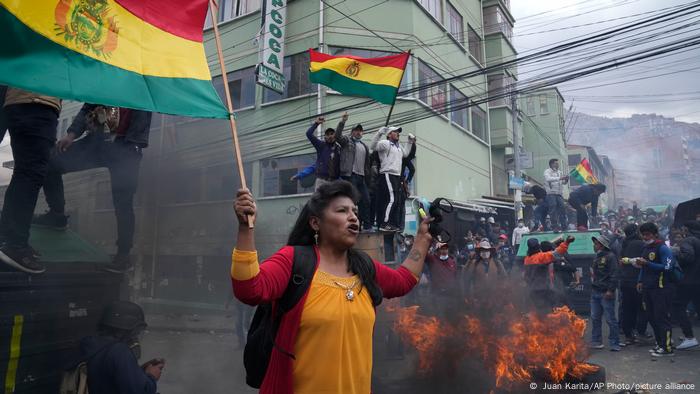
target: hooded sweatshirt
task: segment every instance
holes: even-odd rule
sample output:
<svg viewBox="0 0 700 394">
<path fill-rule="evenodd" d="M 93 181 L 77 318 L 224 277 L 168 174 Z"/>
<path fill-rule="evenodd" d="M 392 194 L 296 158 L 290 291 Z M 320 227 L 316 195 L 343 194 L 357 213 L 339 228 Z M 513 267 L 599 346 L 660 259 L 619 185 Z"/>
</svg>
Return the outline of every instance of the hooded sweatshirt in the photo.
<svg viewBox="0 0 700 394">
<path fill-rule="evenodd" d="M 126 344 L 111 337 L 95 336 L 83 338 L 80 344 L 82 359 L 87 361 L 87 373 L 88 389 L 90 393 L 99 394 L 155 394 L 157 390 L 157 384 L 155 378 L 147 374 L 141 369 L 135 356 Z"/>
<path fill-rule="evenodd" d="M 390 129 L 386 127 L 381 127 L 371 142 L 370 149 L 377 151 L 380 162 L 380 166 L 379 173 L 400 176 L 401 174 L 402 164 L 403 158 L 408 157 L 408 156 L 412 149 L 413 142 L 409 140 L 405 148 L 399 143 L 390 141 L 384 137 Z"/>
</svg>

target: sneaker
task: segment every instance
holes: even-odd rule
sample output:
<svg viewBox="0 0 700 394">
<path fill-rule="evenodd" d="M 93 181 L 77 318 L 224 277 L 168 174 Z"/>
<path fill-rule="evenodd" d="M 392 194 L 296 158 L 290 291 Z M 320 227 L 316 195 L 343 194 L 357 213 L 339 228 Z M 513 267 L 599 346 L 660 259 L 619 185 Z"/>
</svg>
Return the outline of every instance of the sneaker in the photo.
<svg viewBox="0 0 700 394">
<path fill-rule="evenodd" d="M 627 337 L 623 343 L 620 344 L 626 346 L 637 344 L 637 338 L 635 337 Z"/>
<path fill-rule="evenodd" d="M 47 228 L 58 230 L 64 230 L 67 228 L 68 220 L 68 216 L 63 214 L 56 213 L 52 211 L 48 211 L 41 215 L 35 216 L 32 221 L 32 224 L 38 227 L 42 227 Z"/>
<path fill-rule="evenodd" d="M 0 249 L 0 260 L 4 262 L 8 265 L 18 270 L 31 274 L 39 274 L 45 272 L 45 267 L 37 261 L 35 253 L 31 247 L 18 248 L 7 245 L 3 245 Z"/>
<path fill-rule="evenodd" d="M 649 353 L 661 352 L 663 349 L 659 346 L 657 345 L 655 348 L 651 349 L 649 349 Z"/>
<path fill-rule="evenodd" d="M 651 355 L 653 357 L 671 357 L 675 356 L 675 353 L 672 351 L 668 351 L 661 349 L 658 351 L 652 352 Z"/>
<path fill-rule="evenodd" d="M 374 228 L 372 225 L 368 224 L 362 226 L 362 232 L 373 232 Z"/>
<path fill-rule="evenodd" d="M 681 350 L 683 350 L 698 346 L 699 344 L 698 340 L 695 338 L 685 338 L 676 348 L 676 349 Z"/>
<path fill-rule="evenodd" d="M 103 267 L 104 270 L 108 272 L 118 274 L 122 274 L 127 271 L 131 264 L 130 257 L 129 255 L 117 254 L 114 258 L 112 262 Z"/>
<path fill-rule="evenodd" d="M 381 232 L 392 232 L 394 231 L 393 226 L 387 223 L 380 225 L 378 230 Z"/>
<path fill-rule="evenodd" d="M 589 346 L 590 348 L 595 349 L 603 349 L 605 347 L 604 344 L 600 343 L 591 343 Z"/>
<path fill-rule="evenodd" d="M 619 345 L 611 345 L 610 349 L 609 350 L 613 352 L 617 352 L 621 351 L 621 346 Z"/>
</svg>

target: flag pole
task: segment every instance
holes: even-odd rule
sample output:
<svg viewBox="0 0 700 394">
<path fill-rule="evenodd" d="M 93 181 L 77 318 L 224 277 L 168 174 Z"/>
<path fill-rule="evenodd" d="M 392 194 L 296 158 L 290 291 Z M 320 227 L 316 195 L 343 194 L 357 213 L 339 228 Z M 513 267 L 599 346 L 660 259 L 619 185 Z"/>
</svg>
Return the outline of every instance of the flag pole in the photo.
<svg viewBox="0 0 700 394">
<path fill-rule="evenodd" d="M 240 148 L 235 118 L 233 105 L 227 78 L 227 74 L 217 22 L 218 18 L 218 2 L 214 0 L 209 0 L 214 35 L 225 94 L 225 99 L 227 106 L 229 122 L 231 131 L 233 148 L 240 179 L 241 188 L 247 188 L 247 186 Z M 248 216 L 247 220 L 249 228 L 254 228 L 253 216 Z"/>
<path fill-rule="evenodd" d="M 385 127 L 389 125 L 390 119 L 391 118 L 398 94 L 398 86 L 397 89 L 396 94 L 393 100 L 385 123 Z M 411 50 L 408 50 L 405 63 L 403 69 L 401 78 L 399 82 L 399 86 L 400 88 L 400 83 L 405 73 L 406 67 L 411 55 Z"/>
</svg>

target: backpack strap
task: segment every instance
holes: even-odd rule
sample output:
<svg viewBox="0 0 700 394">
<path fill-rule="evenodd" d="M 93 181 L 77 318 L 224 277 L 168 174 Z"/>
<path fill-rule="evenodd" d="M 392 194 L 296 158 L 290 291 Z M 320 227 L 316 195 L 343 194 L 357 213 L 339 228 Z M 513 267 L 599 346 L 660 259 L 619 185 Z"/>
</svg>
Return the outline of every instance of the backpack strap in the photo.
<svg viewBox="0 0 700 394">
<path fill-rule="evenodd" d="M 285 314 L 295 307 L 297 303 L 301 300 L 310 286 L 312 280 L 317 267 L 317 257 L 313 246 L 304 245 L 302 246 L 294 246 L 294 254 L 292 266 L 292 271 L 285 291 L 277 303 L 273 313 L 273 327 L 272 334 L 275 339 L 283 316 Z M 278 346 L 273 339 L 273 346 L 284 354 L 294 359 L 296 358 L 292 353 Z"/>
</svg>

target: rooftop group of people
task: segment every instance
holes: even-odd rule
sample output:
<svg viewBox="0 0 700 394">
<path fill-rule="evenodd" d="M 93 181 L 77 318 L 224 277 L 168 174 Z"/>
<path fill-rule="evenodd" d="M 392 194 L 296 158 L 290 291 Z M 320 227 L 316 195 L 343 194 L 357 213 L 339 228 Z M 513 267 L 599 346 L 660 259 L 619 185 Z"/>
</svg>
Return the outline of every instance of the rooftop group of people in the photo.
<svg viewBox="0 0 700 394">
<path fill-rule="evenodd" d="M 315 174 L 315 190 L 321 185 L 337 179 L 342 179 L 351 182 L 360 194 L 360 199 L 358 205 L 362 231 L 400 232 L 404 226 L 405 201 L 409 194 L 409 186 L 415 173 L 414 160 L 416 153 L 416 137 L 409 133 L 407 142 L 403 144 L 399 143 L 402 128 L 393 126 L 381 127 L 367 146 L 362 140 L 364 130 L 361 124 L 354 126 L 348 136 L 343 134 L 349 115 L 345 112 L 336 128 L 325 128 L 322 139 L 316 136 L 315 132 L 325 121 L 325 117 L 318 117 L 305 133 L 318 154 L 315 162 L 292 177 L 293 182 Z"/>
</svg>

